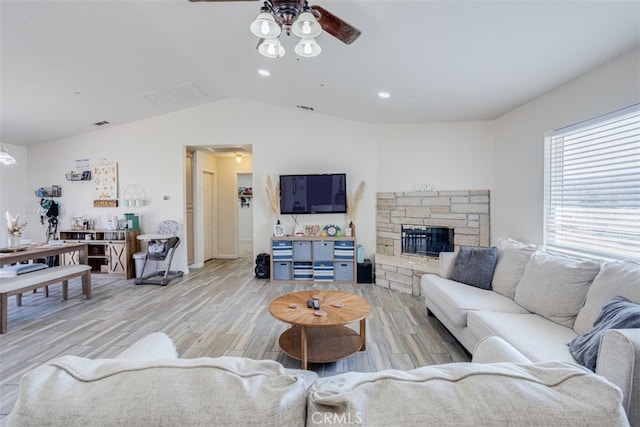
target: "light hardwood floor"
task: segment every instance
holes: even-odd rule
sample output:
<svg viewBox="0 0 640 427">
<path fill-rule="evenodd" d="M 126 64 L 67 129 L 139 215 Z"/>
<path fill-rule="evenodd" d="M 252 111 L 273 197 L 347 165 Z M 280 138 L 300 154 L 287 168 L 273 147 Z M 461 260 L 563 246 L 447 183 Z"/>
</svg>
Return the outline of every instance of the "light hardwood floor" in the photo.
<svg viewBox="0 0 640 427">
<path fill-rule="evenodd" d="M 134 285 L 133 280 L 113 279 L 103 275 L 93 275 L 93 299 L 87 300 L 81 295 L 79 279 L 70 282 L 69 300 L 61 301 L 61 285 L 50 286 L 50 296 L 45 298 L 43 292 L 24 294 L 22 307 L 16 307 L 14 299 L 10 297 L 8 332 L 0 337 L 0 425 L 16 401 L 20 378 L 27 371 L 53 358 L 66 354 L 94 358 L 113 357 L 135 341 L 152 332 L 162 331 L 173 339 L 182 358 L 225 355 L 278 360 L 286 367 L 299 368 L 300 362 L 285 355 L 278 346 L 278 337 L 289 326 L 271 317 L 268 310 L 269 302 L 282 294 L 313 288 L 337 289 L 361 295 L 371 303 L 372 311 L 367 320 L 367 349 L 341 361 L 327 364 L 311 364 L 310 369 L 323 376 L 349 371 L 373 371 L 391 368 L 406 370 L 425 365 L 470 360 L 465 351 L 436 319 L 428 316 L 422 298 L 392 291 L 370 284 L 347 285 L 286 283 L 276 284 L 253 277 L 253 259 L 243 258 L 236 260 L 215 260 L 164 287 L 153 285 Z"/>
</svg>

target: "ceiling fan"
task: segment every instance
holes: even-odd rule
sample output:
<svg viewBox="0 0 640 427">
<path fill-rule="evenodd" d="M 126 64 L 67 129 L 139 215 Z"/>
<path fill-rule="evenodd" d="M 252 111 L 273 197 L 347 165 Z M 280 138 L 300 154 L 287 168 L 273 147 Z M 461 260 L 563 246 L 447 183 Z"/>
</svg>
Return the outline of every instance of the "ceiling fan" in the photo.
<svg viewBox="0 0 640 427">
<path fill-rule="evenodd" d="M 334 37 L 346 44 L 351 44 L 361 35 L 361 31 L 336 16 L 322 7 L 317 5 L 309 6 L 307 0 L 266 0 L 261 10 L 264 13 L 270 13 L 274 18 L 277 25 L 289 35 L 291 30 L 299 16 L 306 12 L 311 13 L 320 25 L 322 29 Z M 192 2 L 215 2 L 238 1 L 259 1 L 257 0 L 188 0 Z"/>
</svg>

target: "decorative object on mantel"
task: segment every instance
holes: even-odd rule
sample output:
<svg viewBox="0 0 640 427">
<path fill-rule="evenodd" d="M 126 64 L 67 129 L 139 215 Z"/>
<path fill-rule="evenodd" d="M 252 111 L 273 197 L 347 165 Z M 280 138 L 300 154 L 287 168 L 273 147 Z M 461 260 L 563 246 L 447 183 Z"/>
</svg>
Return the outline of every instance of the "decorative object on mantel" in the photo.
<svg viewBox="0 0 640 427">
<path fill-rule="evenodd" d="M 436 192 L 437 190 L 436 186 L 433 184 L 416 184 L 414 190 L 417 192 Z"/>
<path fill-rule="evenodd" d="M 279 182 L 274 183 L 274 182 L 269 174 L 266 179 L 266 183 L 265 188 L 268 200 L 271 208 L 273 212 L 276 216 L 277 221 L 274 227 L 274 236 L 280 237 L 284 235 L 284 229 L 280 223 L 279 217 L 280 215 L 280 186 Z"/>
<path fill-rule="evenodd" d="M 356 236 L 354 223 L 356 219 L 357 211 L 360 202 L 364 194 L 365 182 L 361 180 L 358 185 L 354 194 L 348 193 L 347 196 L 347 215 L 349 222 L 349 227 L 351 231 L 351 236 L 354 237 Z"/>
<path fill-rule="evenodd" d="M 7 211 L 5 215 L 7 223 L 8 243 L 8 247 L 13 248 L 20 246 L 20 242 L 22 234 L 23 229 L 26 228 L 27 223 L 20 220 L 21 217 L 19 213 L 14 217 Z"/>
<path fill-rule="evenodd" d="M 143 206 L 146 198 L 146 193 L 144 189 L 141 185 L 136 184 L 132 184 L 127 187 L 124 192 L 124 205 L 129 207 L 138 206 Z"/>
<path fill-rule="evenodd" d="M 117 163 L 109 161 L 105 159 L 101 159 L 100 163 L 94 166 L 93 171 L 94 193 L 94 207 L 118 207 L 118 182 Z"/>
</svg>

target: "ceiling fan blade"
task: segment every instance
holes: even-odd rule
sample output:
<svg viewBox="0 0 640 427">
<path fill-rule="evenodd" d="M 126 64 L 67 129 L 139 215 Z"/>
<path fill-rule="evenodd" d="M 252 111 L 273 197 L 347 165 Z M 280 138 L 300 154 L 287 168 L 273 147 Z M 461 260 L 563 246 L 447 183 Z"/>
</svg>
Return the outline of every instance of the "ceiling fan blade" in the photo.
<svg viewBox="0 0 640 427">
<path fill-rule="evenodd" d="M 310 7 L 319 14 L 317 21 L 322 25 L 323 30 L 340 40 L 346 44 L 351 44 L 361 35 L 361 31 L 344 21 L 322 7 L 314 5 Z"/>
</svg>

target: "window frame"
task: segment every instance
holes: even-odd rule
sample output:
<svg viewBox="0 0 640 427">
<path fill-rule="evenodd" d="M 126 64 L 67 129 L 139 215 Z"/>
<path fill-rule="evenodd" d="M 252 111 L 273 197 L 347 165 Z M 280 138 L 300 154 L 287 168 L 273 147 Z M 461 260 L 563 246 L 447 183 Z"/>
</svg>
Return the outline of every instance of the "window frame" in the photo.
<svg viewBox="0 0 640 427">
<path fill-rule="evenodd" d="M 549 132 L 545 134 L 544 159 L 543 245 L 546 249 L 575 256 L 613 260 L 625 260 L 640 261 L 640 103 L 619 110 Z"/>
</svg>

